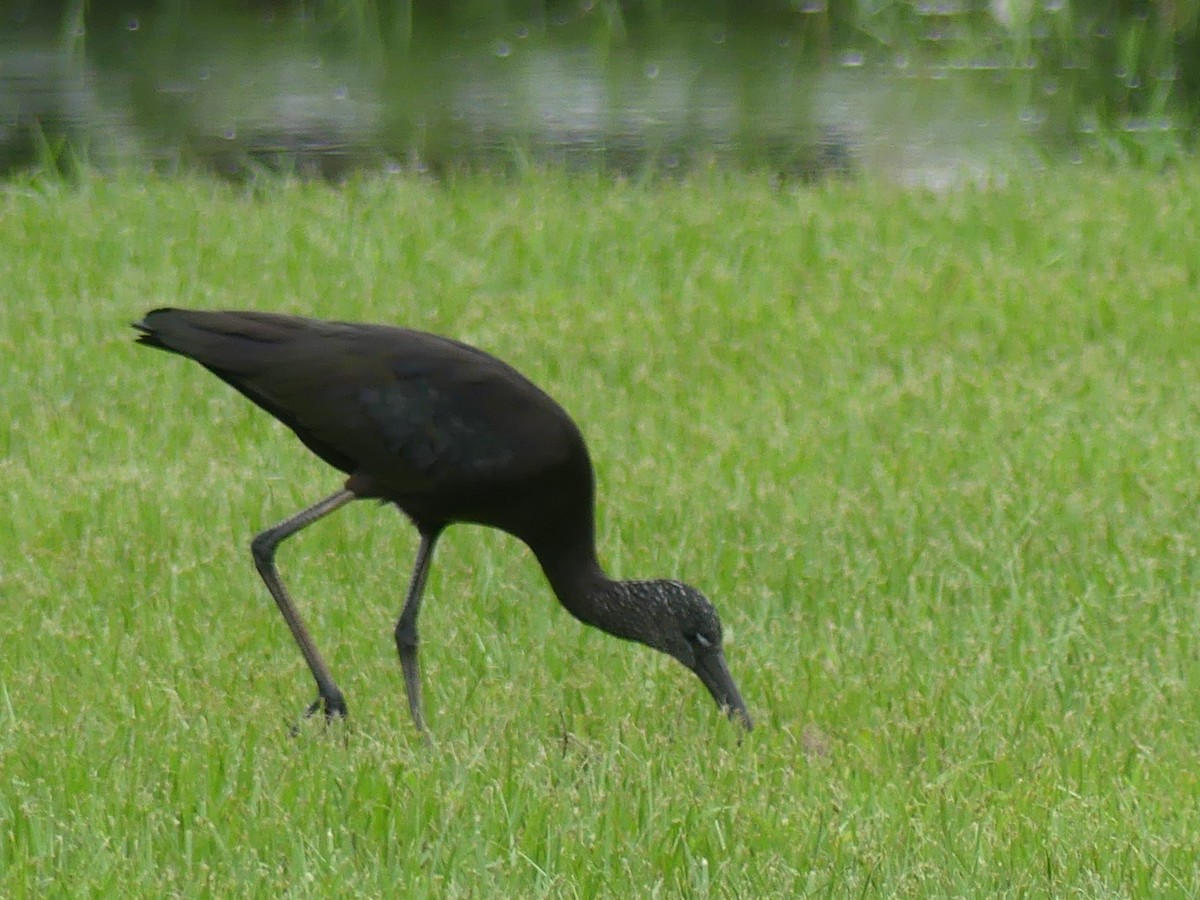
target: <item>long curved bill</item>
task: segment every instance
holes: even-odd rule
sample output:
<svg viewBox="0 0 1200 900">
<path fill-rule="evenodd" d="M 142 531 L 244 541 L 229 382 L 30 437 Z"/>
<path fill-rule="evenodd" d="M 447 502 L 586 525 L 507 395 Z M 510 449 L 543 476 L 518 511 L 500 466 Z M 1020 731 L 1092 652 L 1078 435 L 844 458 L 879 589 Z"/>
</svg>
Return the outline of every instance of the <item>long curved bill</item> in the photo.
<svg viewBox="0 0 1200 900">
<path fill-rule="evenodd" d="M 728 668 L 722 650 L 715 650 L 698 657 L 693 670 L 709 691 L 718 705 L 724 710 L 731 720 L 737 721 L 749 731 L 753 726 L 753 722 Z"/>
</svg>

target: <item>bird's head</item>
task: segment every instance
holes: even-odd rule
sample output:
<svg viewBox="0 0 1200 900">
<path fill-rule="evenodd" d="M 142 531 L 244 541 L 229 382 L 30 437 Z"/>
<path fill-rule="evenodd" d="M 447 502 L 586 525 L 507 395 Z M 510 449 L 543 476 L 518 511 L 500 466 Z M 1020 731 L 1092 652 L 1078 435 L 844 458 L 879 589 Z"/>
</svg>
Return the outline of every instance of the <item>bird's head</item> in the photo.
<svg viewBox="0 0 1200 900">
<path fill-rule="evenodd" d="M 748 729 L 752 728 L 752 720 L 726 664 L 723 649 L 723 633 L 719 616 L 710 601 L 700 592 L 691 586 L 675 581 L 643 582 L 654 596 L 648 611 L 653 621 L 647 635 L 639 636 L 644 642 L 672 656 L 698 676 L 718 704 L 730 717 Z"/>
</svg>

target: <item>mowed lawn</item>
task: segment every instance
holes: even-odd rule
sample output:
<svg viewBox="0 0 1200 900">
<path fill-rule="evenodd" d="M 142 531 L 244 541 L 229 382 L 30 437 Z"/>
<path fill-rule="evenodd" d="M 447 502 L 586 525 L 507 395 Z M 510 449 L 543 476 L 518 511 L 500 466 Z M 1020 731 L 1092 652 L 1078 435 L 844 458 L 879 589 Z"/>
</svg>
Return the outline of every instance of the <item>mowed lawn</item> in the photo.
<svg viewBox="0 0 1200 900">
<path fill-rule="evenodd" d="M 1197 896 L 1200 877 L 1200 169 L 1161 175 L 1073 167 L 939 194 L 857 182 L 810 187 L 718 174 L 651 186 L 539 173 L 519 179 L 365 180 L 339 188 L 279 182 L 237 189 L 201 179 L 94 178 L 76 186 L 30 182 L 0 188 L 0 896 L 766 897 L 771 896 Z M 316 694 L 302 659 L 250 561 L 249 538 L 342 483 L 287 431 L 196 364 L 134 346 L 128 323 L 156 305 L 256 309 L 408 325 L 468 340 L 512 362 L 561 401 L 579 420 L 597 465 L 601 556 L 613 575 L 687 579 L 711 596 L 725 621 L 728 661 L 758 725 L 744 740 L 689 673 L 667 657 L 583 627 L 559 607 L 528 552 L 511 538 L 475 527 L 452 528 L 438 547 L 421 620 L 429 747 L 410 724 L 391 634 L 418 541 L 396 510 L 358 502 L 284 545 L 279 565 L 349 701 L 349 722 L 289 729 Z"/>
</svg>

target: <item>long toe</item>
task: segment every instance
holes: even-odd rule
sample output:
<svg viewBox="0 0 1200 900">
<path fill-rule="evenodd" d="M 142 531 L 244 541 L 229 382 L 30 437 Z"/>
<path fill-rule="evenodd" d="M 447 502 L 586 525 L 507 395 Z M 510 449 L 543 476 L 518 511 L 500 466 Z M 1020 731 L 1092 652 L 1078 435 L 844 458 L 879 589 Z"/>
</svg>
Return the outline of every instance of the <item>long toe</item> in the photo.
<svg viewBox="0 0 1200 900">
<path fill-rule="evenodd" d="M 319 697 L 307 707 L 304 714 L 305 719 L 310 718 L 323 708 L 325 702 L 323 697 Z"/>
</svg>

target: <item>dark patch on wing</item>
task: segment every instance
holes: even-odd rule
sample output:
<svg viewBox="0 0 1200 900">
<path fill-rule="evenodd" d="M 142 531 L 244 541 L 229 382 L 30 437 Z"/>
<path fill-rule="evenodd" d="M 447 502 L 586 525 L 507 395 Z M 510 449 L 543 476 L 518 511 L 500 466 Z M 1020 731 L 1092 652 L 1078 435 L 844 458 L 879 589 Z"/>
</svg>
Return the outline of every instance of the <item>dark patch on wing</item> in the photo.
<svg viewBox="0 0 1200 900">
<path fill-rule="evenodd" d="M 485 475 L 513 463 L 516 454 L 503 435 L 492 429 L 484 416 L 460 414 L 460 406 L 427 379 L 411 377 L 401 382 L 381 387 L 360 387 L 356 398 L 382 439 L 388 452 L 413 470 L 431 477 L 448 474 L 463 475 Z"/>
</svg>

